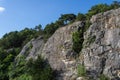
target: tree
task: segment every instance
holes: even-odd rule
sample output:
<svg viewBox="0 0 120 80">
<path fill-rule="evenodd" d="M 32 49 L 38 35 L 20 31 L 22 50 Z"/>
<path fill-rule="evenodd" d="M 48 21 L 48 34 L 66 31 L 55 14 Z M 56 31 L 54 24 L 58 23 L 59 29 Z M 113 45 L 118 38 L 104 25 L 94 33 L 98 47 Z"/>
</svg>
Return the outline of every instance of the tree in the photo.
<svg viewBox="0 0 120 80">
<path fill-rule="evenodd" d="M 11 32 L 3 37 L 0 42 L 0 46 L 4 47 L 3 48 L 7 49 L 20 46 L 21 40 L 20 41 L 20 36 L 19 36 L 17 31 L 13 31 L 15 32 Z"/>
<path fill-rule="evenodd" d="M 47 39 L 60 27 L 54 24 L 56 23 L 50 23 L 52 24 L 47 24 L 45 28 L 44 29 L 44 41 L 47 41 Z"/>
<path fill-rule="evenodd" d="M 22 75 L 26 73 L 26 67 L 25 67 L 26 61 L 25 61 L 25 57 L 24 56 L 21 56 L 16 59 L 16 62 L 13 62 L 10 64 L 10 66 L 9 66 L 9 72 L 8 73 L 9 74 L 9 78 L 10 80 L 17 80 L 16 78 L 19 77 Z M 19 79 L 18 80 L 19 80 Z"/>
<path fill-rule="evenodd" d="M 120 2 L 116 1 L 112 1 L 114 2 L 110 5 L 110 9 L 116 9 L 120 7 Z"/>
<path fill-rule="evenodd" d="M 63 20 L 58 20 L 55 22 L 55 26 L 58 26 L 58 28 L 64 26 L 64 24 Z"/>
<path fill-rule="evenodd" d="M 38 58 L 36 60 L 30 59 L 27 63 L 26 67 L 28 71 L 28 75 L 29 73 L 32 77 L 32 80 L 54 80 L 53 77 L 53 73 L 52 69 L 51 69 L 49 64 L 40 56 L 38 56 Z"/>
<path fill-rule="evenodd" d="M 52 24 L 47 24 L 45 28 L 44 29 L 45 34 L 53 34 L 54 33 L 56 29 L 54 23 L 50 23 Z"/>
<path fill-rule="evenodd" d="M 34 34 L 34 38 L 36 38 L 41 35 L 43 35 L 43 32 L 42 25 L 39 25 L 35 26 L 34 30 L 37 32 Z"/>
<path fill-rule="evenodd" d="M 65 26 L 66 25 L 71 22 L 72 22 L 76 19 L 76 15 L 72 14 L 62 14 L 60 18 L 59 19 L 59 20 L 64 22 Z"/>
<path fill-rule="evenodd" d="M 38 31 L 42 31 L 42 25 L 41 24 L 37 26 L 35 26 L 35 30 Z"/>
<path fill-rule="evenodd" d="M 9 66 L 11 63 L 12 62 L 13 62 L 16 52 L 13 50 L 6 52 L 5 50 L 1 49 L 0 50 L 0 80 L 9 80 L 8 72 L 9 70 Z"/>
<path fill-rule="evenodd" d="M 104 4 L 99 4 L 97 5 L 91 7 L 91 8 L 86 15 L 87 15 L 88 18 L 92 17 L 92 15 L 94 15 L 98 13 L 104 12 L 110 9 L 109 6 L 110 5 Z"/>
<path fill-rule="evenodd" d="M 84 14 L 80 13 L 79 12 L 76 18 L 77 21 L 83 21 L 87 18 L 86 17 Z"/>
</svg>

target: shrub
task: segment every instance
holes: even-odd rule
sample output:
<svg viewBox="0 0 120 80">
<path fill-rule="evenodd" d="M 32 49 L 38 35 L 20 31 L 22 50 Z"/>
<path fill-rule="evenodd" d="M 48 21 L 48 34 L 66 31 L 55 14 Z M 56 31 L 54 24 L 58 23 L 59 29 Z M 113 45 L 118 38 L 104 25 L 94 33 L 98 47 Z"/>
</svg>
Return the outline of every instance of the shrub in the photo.
<svg viewBox="0 0 120 80">
<path fill-rule="evenodd" d="M 83 29 L 81 29 L 78 31 L 73 33 L 72 36 L 73 44 L 72 49 L 77 53 L 79 53 L 81 51 L 83 42 L 84 41 L 83 36 Z"/>
<path fill-rule="evenodd" d="M 79 50 L 81 46 L 79 43 L 80 43 L 79 33 L 78 32 L 74 32 L 72 36 L 73 40 L 73 50 L 78 53 L 79 53 Z"/>
<path fill-rule="evenodd" d="M 11 63 L 11 65 L 9 67 L 9 74 L 8 72 L 10 80 L 13 80 L 18 78 L 22 75 L 25 74 L 26 70 L 25 66 L 26 62 L 24 56 L 20 56 L 16 61 L 16 62 Z"/>
<path fill-rule="evenodd" d="M 38 58 L 36 60 L 30 59 L 27 63 L 26 67 L 27 71 L 28 74 L 32 76 L 32 80 L 53 80 L 53 72 L 49 64 L 40 56 L 38 56 Z"/>
</svg>

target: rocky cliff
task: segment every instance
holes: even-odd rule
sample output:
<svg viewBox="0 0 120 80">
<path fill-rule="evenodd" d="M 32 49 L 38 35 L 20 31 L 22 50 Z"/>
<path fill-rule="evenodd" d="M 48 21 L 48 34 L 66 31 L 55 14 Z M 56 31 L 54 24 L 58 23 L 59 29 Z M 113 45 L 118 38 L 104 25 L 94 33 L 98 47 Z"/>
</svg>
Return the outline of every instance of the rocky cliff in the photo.
<svg viewBox="0 0 120 80">
<path fill-rule="evenodd" d="M 72 49 L 72 44 L 73 46 L 72 40 L 72 36 L 73 32 L 79 31 L 77 30 L 81 27 L 83 27 L 83 25 L 81 21 L 77 21 L 79 22 L 74 22 L 74 23 L 63 27 L 58 29 L 48 40 L 45 44 L 42 37 L 38 37 L 37 39 L 33 39 L 25 45 L 19 55 L 19 56 L 21 55 L 25 55 L 27 59 L 32 58 L 36 58 L 36 56 L 40 54 L 41 55 L 46 59 L 48 60 L 50 65 L 53 69 L 57 71 L 57 80 L 70 80 L 72 76 L 74 78 L 75 75 L 77 75 L 75 68 L 76 70 L 76 60 L 74 59 L 74 55 L 76 54 Z"/>
<path fill-rule="evenodd" d="M 120 79 L 119 78 L 120 72 L 120 9 L 115 9 L 117 10 L 106 11 L 108 12 L 98 14 L 93 16 L 91 19 L 91 23 L 92 23 L 89 28 L 85 33 L 84 31 L 84 37 L 83 48 L 80 54 L 79 58 L 75 59 L 74 56 L 76 54 L 72 49 L 73 42 L 72 41 L 72 33 L 77 31 L 81 28 L 79 27 L 86 27 L 80 21 L 78 22 L 74 22 L 74 23 L 58 29 L 48 40 L 45 44 L 42 37 L 40 37 L 34 40 L 32 40 L 27 44 L 25 45 L 20 54 L 28 56 L 27 57 L 27 59 L 31 57 L 33 57 L 33 58 L 39 54 L 43 56 L 46 60 L 47 59 L 50 65 L 54 70 L 58 71 L 57 80 L 78 80 L 81 78 L 77 78 L 77 67 L 79 64 L 83 64 L 85 67 L 87 72 L 86 74 L 94 80 L 97 80 L 101 74 L 103 74 L 111 79 L 116 80 Z"/>
<path fill-rule="evenodd" d="M 89 73 L 88 74 L 92 76 L 95 80 L 101 74 L 103 74 L 109 77 L 114 80 L 118 80 L 120 76 L 119 77 L 120 73 L 120 9 L 115 9 L 117 10 L 106 11 L 108 12 L 98 14 L 92 17 L 91 20 L 92 25 L 90 27 L 85 33 L 84 36 L 84 44 L 83 42 L 84 48 L 82 49 L 81 56 L 83 56 L 84 57 L 82 61 L 83 61 L 86 68 Z"/>
</svg>

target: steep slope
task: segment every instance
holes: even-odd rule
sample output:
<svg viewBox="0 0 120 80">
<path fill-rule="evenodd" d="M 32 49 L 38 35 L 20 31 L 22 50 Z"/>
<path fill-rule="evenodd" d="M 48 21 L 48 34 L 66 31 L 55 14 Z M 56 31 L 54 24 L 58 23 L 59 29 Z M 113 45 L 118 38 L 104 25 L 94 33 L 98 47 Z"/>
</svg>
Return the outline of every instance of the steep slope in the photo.
<svg viewBox="0 0 120 80">
<path fill-rule="evenodd" d="M 119 9 L 108 11 L 104 13 L 101 13 L 96 15 L 91 18 L 92 25 L 90 27 L 86 32 L 84 35 L 84 48 L 82 49 L 81 56 L 85 57 L 82 59 L 81 60 L 84 64 L 88 72 L 88 74 L 96 80 L 100 75 L 101 74 L 103 74 L 109 77 L 114 80 L 118 80 L 120 78 L 119 74 L 120 76 L 120 7 Z"/>
</svg>

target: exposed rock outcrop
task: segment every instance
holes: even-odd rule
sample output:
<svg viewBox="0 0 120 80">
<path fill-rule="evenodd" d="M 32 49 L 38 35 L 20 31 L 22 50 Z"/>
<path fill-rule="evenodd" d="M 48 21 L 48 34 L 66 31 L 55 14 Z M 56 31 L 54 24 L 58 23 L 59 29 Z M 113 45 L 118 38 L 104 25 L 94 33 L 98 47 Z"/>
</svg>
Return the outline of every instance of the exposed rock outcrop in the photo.
<svg viewBox="0 0 120 80">
<path fill-rule="evenodd" d="M 32 58 L 36 58 L 34 57 L 39 56 L 37 55 L 41 53 L 45 43 L 44 42 L 44 41 L 42 36 L 38 37 L 37 39 L 33 39 L 26 44 L 23 48 L 18 56 L 24 55 L 26 58 L 27 59 Z"/>
<path fill-rule="evenodd" d="M 118 74 L 120 71 L 120 9 L 115 9 L 117 10 L 106 11 L 108 12 L 98 14 L 92 17 L 91 20 L 92 24 L 89 29 L 88 29 L 84 35 L 84 39 L 85 39 L 83 46 L 84 44 L 84 47 L 81 53 L 83 53 L 80 55 L 85 57 L 84 58 L 82 61 L 83 61 L 85 66 L 88 71 L 90 76 L 91 76 L 96 80 L 100 74 L 104 74 L 112 79 L 117 80 L 118 80 L 119 77 Z"/>
<path fill-rule="evenodd" d="M 40 54 L 41 55 L 46 59 L 47 59 L 49 63 L 53 70 L 56 70 L 58 75 L 56 76 L 57 80 L 71 80 L 71 78 L 75 78 L 78 76 L 76 76 L 77 74 L 75 68 L 76 70 L 76 60 L 73 58 L 76 53 L 72 50 L 72 44 L 73 46 L 72 39 L 72 33 L 78 31 L 79 28 L 82 27 L 83 27 L 83 25 L 81 21 L 77 21 L 79 22 L 74 22 L 74 23 L 60 28 L 50 37 L 46 43 L 44 43 L 44 41 L 42 37 L 38 37 L 37 39 L 33 39 L 25 45 L 19 55 L 23 55 L 26 56 L 27 59 L 31 58 L 35 58 L 36 56 Z"/>
<path fill-rule="evenodd" d="M 72 33 L 76 31 L 79 31 L 77 30 L 81 27 L 83 27 L 82 22 L 76 22 L 74 23 L 58 29 L 48 40 L 45 45 L 43 49 L 42 54 L 49 62 L 49 63 L 53 69 L 58 70 L 56 71 L 60 72 L 58 76 L 59 76 L 58 80 L 70 80 L 73 75 L 76 75 L 76 70 L 75 72 L 76 64 L 76 60 L 72 57 L 76 54 L 75 53 L 72 49 L 72 44 L 73 46 L 72 39 Z"/>
</svg>

